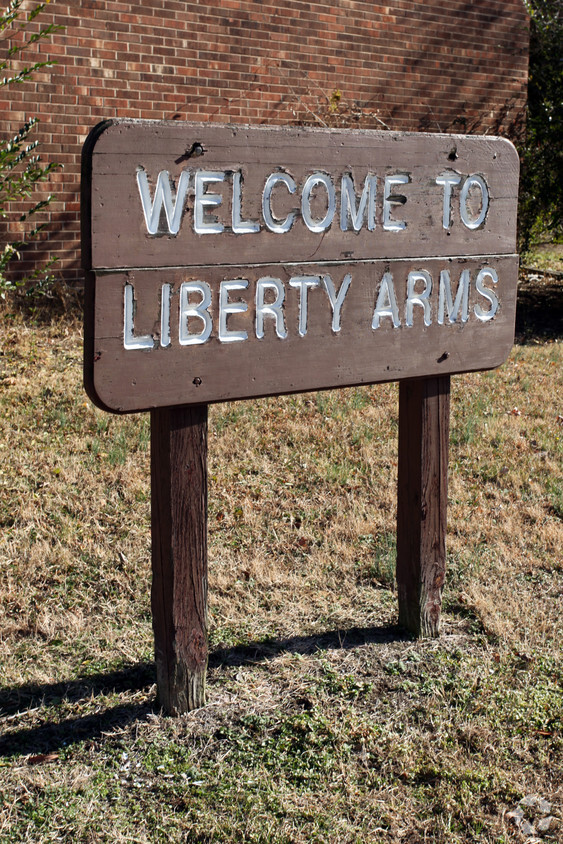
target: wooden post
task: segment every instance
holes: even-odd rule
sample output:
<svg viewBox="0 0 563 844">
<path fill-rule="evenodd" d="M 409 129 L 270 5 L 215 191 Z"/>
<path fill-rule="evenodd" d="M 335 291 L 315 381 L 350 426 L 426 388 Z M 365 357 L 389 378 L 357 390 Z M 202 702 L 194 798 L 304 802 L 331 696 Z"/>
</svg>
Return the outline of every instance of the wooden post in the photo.
<svg viewBox="0 0 563 844">
<path fill-rule="evenodd" d="M 439 632 L 442 592 L 445 578 L 447 502 L 447 483 L 450 399 L 450 375 L 400 382 L 399 405 L 399 453 L 398 476 L 397 549 L 397 578 L 399 609 L 399 624 L 418 637 L 437 636 Z"/>
<path fill-rule="evenodd" d="M 159 704 L 167 714 L 179 715 L 204 705 L 208 651 L 207 634 L 207 404 L 188 407 L 166 408 L 151 410 L 151 476 L 152 568 L 153 572 L 152 609 Z"/>
</svg>

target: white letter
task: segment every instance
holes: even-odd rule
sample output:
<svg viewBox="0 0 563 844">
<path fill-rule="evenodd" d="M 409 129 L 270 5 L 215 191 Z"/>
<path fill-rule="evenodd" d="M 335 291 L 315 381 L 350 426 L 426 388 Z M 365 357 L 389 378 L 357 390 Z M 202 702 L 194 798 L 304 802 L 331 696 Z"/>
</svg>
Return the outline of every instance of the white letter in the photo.
<svg viewBox="0 0 563 844">
<path fill-rule="evenodd" d="M 320 278 L 317 276 L 299 276 L 290 278 L 289 285 L 292 287 L 299 288 L 300 292 L 299 311 L 299 327 L 298 331 L 300 336 L 305 336 L 307 332 L 308 300 L 308 289 L 320 285 Z"/>
<path fill-rule="evenodd" d="M 164 348 L 170 346 L 171 341 L 170 336 L 170 305 L 172 284 L 166 283 L 161 286 L 161 323 L 160 346 Z"/>
<path fill-rule="evenodd" d="M 244 279 L 236 280 L 222 281 L 220 285 L 219 304 L 219 330 L 218 337 L 221 342 L 228 342 L 243 341 L 247 339 L 247 333 L 245 330 L 231 331 L 227 328 L 227 315 L 233 313 L 240 313 L 247 310 L 248 306 L 245 301 L 229 302 L 228 297 L 230 291 L 243 290 L 248 287 L 248 281 Z"/>
<path fill-rule="evenodd" d="M 482 321 L 487 321 L 493 318 L 496 314 L 499 306 L 499 302 L 495 293 L 491 290 L 485 287 L 483 283 L 485 278 L 489 277 L 494 284 L 498 284 L 498 276 L 495 270 L 487 267 L 482 269 L 479 273 L 476 280 L 476 291 L 491 303 L 491 307 L 489 311 L 484 311 L 478 303 L 474 307 L 474 312 L 478 319 Z"/>
<path fill-rule="evenodd" d="M 245 221 L 241 219 L 242 195 L 242 174 L 240 170 L 233 173 L 232 221 L 232 231 L 237 234 L 254 233 L 260 231 L 260 224 L 256 221 Z"/>
<path fill-rule="evenodd" d="M 178 232 L 180 225 L 185 197 L 189 183 L 190 176 L 189 171 L 183 170 L 180 176 L 177 193 L 175 199 L 173 199 L 168 170 L 159 172 L 153 201 L 151 201 L 147 175 L 143 168 L 137 168 L 137 182 L 140 194 L 147 229 L 149 234 L 154 235 L 158 233 L 161 211 L 164 207 L 169 233 L 175 236 Z"/>
<path fill-rule="evenodd" d="M 384 186 L 383 211 L 383 229 L 387 231 L 401 231 L 407 226 L 404 221 L 393 221 L 390 216 L 391 210 L 391 204 L 405 204 L 407 200 L 404 195 L 392 195 L 391 190 L 394 185 L 408 184 L 411 178 L 406 174 L 398 174 L 391 176 L 386 176 Z"/>
<path fill-rule="evenodd" d="M 351 274 L 345 275 L 339 289 L 338 294 L 336 294 L 334 283 L 330 275 L 327 274 L 322 277 L 322 281 L 328 295 L 333 314 L 332 323 L 332 332 L 339 332 L 341 329 L 341 309 L 346 295 L 350 286 L 352 278 Z"/>
<path fill-rule="evenodd" d="M 272 316 L 275 322 L 275 328 L 277 336 L 281 339 L 285 339 L 287 336 L 284 319 L 283 306 L 285 295 L 285 290 L 283 284 L 280 279 L 269 277 L 264 277 L 257 280 L 256 291 L 256 337 L 261 340 L 264 336 L 264 316 Z M 276 295 L 272 303 L 265 304 L 265 291 L 268 289 L 274 290 Z"/>
<path fill-rule="evenodd" d="M 407 285 L 407 298 L 405 310 L 406 324 L 409 327 L 413 325 L 413 306 L 418 305 L 422 306 L 424 310 L 424 324 L 428 327 L 431 323 L 431 309 L 429 299 L 432 289 L 432 279 L 428 272 L 421 270 L 422 271 L 411 272 L 408 274 Z M 415 286 L 418 281 L 422 281 L 426 284 L 423 291 L 419 293 L 415 293 Z"/>
<path fill-rule="evenodd" d="M 131 284 L 125 284 L 124 291 L 124 348 L 127 350 L 138 350 L 142 349 L 153 348 L 154 344 L 154 338 L 150 335 L 146 335 L 134 336 L 134 312 L 135 308 L 134 289 Z"/>
<path fill-rule="evenodd" d="M 467 228 L 474 230 L 478 228 L 484 221 L 487 213 L 489 202 L 489 197 L 487 185 L 482 177 L 478 175 L 471 175 L 466 180 L 462 188 L 460 198 L 460 213 L 462 221 Z M 481 210 L 477 218 L 472 220 L 468 214 L 467 201 L 470 189 L 475 185 L 478 186 L 481 194 Z"/>
<path fill-rule="evenodd" d="M 211 290 L 209 284 L 201 281 L 183 282 L 180 288 L 179 342 L 181 346 L 205 343 L 211 334 L 212 326 L 212 320 L 208 309 L 211 304 Z M 203 328 L 200 334 L 190 334 L 188 322 L 190 317 L 199 318 L 203 323 Z M 191 292 L 201 293 L 201 302 L 195 305 L 190 305 L 189 298 Z"/>
<path fill-rule="evenodd" d="M 225 173 L 220 171 L 210 171 L 198 170 L 195 174 L 194 222 L 194 231 L 198 234 L 222 233 L 225 227 L 212 215 L 205 215 L 205 207 L 216 207 L 222 203 L 222 196 L 218 194 L 206 193 L 205 188 L 207 184 L 215 182 L 223 182 L 225 179 Z"/>
<path fill-rule="evenodd" d="M 336 209 L 336 192 L 333 183 L 328 175 L 320 172 L 317 172 L 308 177 L 303 188 L 301 205 L 302 217 L 307 227 L 313 232 L 318 233 L 322 232 L 328 228 L 332 222 Z M 311 191 L 316 184 L 322 184 L 326 188 L 328 200 L 327 211 L 325 215 L 320 221 L 316 221 L 312 218 L 310 205 Z"/>
<path fill-rule="evenodd" d="M 379 328 L 381 317 L 391 317 L 393 321 L 393 327 L 397 328 L 401 326 L 394 287 L 393 278 L 391 272 L 386 272 L 383 276 L 381 282 L 372 322 L 372 329 Z"/>
<path fill-rule="evenodd" d="M 341 181 L 341 202 L 340 225 L 342 231 L 348 230 L 349 219 L 355 231 L 360 231 L 367 206 L 368 210 L 368 230 L 373 231 L 375 227 L 375 206 L 377 177 L 369 174 L 365 178 L 363 190 L 358 209 L 356 211 L 356 196 L 352 176 L 345 173 Z"/>
<path fill-rule="evenodd" d="M 448 270 L 440 271 L 438 316 L 437 321 L 439 325 L 444 325 L 444 317 L 445 307 L 447 304 L 448 319 L 451 324 L 456 322 L 457 315 L 461 309 L 461 322 L 464 323 L 468 321 L 468 300 L 470 277 L 469 270 L 462 270 L 454 303 L 452 299 L 450 274 Z"/>
<path fill-rule="evenodd" d="M 290 194 L 294 194 L 296 190 L 296 185 L 292 177 L 285 173 L 274 173 L 269 175 L 264 187 L 262 201 L 262 213 L 267 228 L 274 233 L 284 233 L 289 231 L 293 224 L 295 217 L 295 211 L 291 211 L 283 221 L 274 219 L 271 208 L 271 195 L 273 187 L 277 182 L 283 182 L 286 186 Z"/>
<path fill-rule="evenodd" d="M 439 185 L 444 186 L 443 209 L 443 220 L 442 224 L 444 229 L 449 229 L 451 224 L 451 199 L 452 187 L 461 181 L 461 176 L 455 173 L 448 173 L 446 172 L 437 177 L 435 181 Z"/>
</svg>

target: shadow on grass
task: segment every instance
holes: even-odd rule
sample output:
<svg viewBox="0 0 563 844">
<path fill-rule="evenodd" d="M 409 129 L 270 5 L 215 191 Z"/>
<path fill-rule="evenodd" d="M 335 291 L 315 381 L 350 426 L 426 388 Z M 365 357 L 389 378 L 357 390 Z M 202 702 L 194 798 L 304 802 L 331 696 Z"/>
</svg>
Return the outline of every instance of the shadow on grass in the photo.
<svg viewBox="0 0 563 844">
<path fill-rule="evenodd" d="M 563 336 L 563 279 L 557 277 L 548 273 L 530 271 L 521 274 L 518 289 L 516 320 L 516 342 L 521 345 L 533 342 L 537 340 L 544 341 L 554 340 Z"/>
<path fill-rule="evenodd" d="M 41 716 L 40 709 L 75 703 L 86 698 L 91 699 L 99 695 L 131 691 L 149 691 L 155 681 L 155 668 L 152 662 L 143 662 L 115 671 L 82 677 L 66 683 L 36 684 L 0 689 L 0 719 L 4 719 L 4 735 L 0 735 L 0 757 L 47 754 L 81 741 L 98 739 L 104 734 L 147 718 L 149 714 L 158 710 L 156 700 L 140 703 L 120 704 L 86 716 L 66 719 L 57 723 L 50 722 L 10 731 L 11 724 L 17 724 L 18 717 Z M 232 665 L 252 665 L 272 659 L 284 652 L 306 654 L 335 649 L 349 649 L 370 643 L 386 644 L 395 641 L 408 641 L 411 637 L 398 627 L 357 628 L 331 631 L 317 635 L 266 640 L 242 646 L 218 649 L 210 654 L 209 669 Z M 47 716 L 52 718 L 55 713 L 51 712 Z"/>
<path fill-rule="evenodd" d="M 34 727 L 19 729 L 0 737 L 0 759 L 9 757 L 48 754 L 82 741 L 92 741 L 116 729 L 122 729 L 131 723 L 145 720 L 155 707 L 146 704 L 127 704 L 113 707 L 102 712 L 81 717 L 66 719 L 58 723 L 49 722 Z"/>
<path fill-rule="evenodd" d="M 352 628 L 345 630 L 328 631 L 321 634 L 283 639 L 270 638 L 254 643 L 227 648 L 218 648 L 209 655 L 209 667 L 214 668 L 223 665 L 251 665 L 272 659 L 284 652 L 290 653 L 309 654 L 319 651 L 341 649 L 350 649 L 369 643 L 378 643 L 383 644 L 395 641 L 407 641 L 412 637 L 402 629 L 394 626 L 371 628 Z"/>
</svg>

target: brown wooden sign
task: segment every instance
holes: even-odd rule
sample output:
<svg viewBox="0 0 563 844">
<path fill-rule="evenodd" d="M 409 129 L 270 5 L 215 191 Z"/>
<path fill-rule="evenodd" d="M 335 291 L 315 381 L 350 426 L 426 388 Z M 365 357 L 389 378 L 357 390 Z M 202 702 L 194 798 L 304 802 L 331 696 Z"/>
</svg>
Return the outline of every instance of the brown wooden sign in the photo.
<svg viewBox="0 0 563 844">
<path fill-rule="evenodd" d="M 518 158 L 510 142 L 496 138 L 380 132 L 244 127 L 127 121 L 101 123 L 86 140 L 83 159 L 83 258 L 86 271 L 85 384 L 97 405 L 112 412 L 151 410 L 152 555 L 152 604 L 159 703 L 173 715 L 204 705 L 207 656 L 207 404 L 216 401 L 400 379 L 397 533 L 397 585 L 400 624 L 416 635 L 438 635 L 445 562 L 450 374 L 495 367 L 505 359 L 513 343 L 518 259 L 515 250 Z"/>
<path fill-rule="evenodd" d="M 88 273 L 85 372 L 88 393 L 101 408 L 121 412 L 446 374 L 496 367 L 506 358 L 513 342 L 518 261 L 515 252 L 518 157 L 511 143 L 500 138 L 363 131 L 244 127 L 114 120 L 97 126 L 85 144 L 83 168 L 83 255 Z"/>
</svg>

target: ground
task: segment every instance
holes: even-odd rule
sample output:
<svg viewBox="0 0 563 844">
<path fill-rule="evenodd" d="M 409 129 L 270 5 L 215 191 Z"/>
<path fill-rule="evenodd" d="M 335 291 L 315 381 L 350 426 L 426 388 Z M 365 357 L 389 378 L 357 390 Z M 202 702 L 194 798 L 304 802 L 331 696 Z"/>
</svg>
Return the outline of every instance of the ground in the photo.
<svg viewBox="0 0 563 844">
<path fill-rule="evenodd" d="M 449 486 L 448 568 L 440 639 L 415 642 L 398 628 L 394 576 L 397 451 L 397 388 L 395 384 L 215 406 L 210 413 L 209 588 L 210 659 L 207 706 L 179 719 L 164 718 L 156 705 L 150 609 L 149 426 L 146 416 L 112 417 L 92 408 L 81 387 L 81 327 L 70 319 L 34 325 L 5 314 L 0 365 L 0 556 L 2 561 L 0 731 L 0 842 L 320 842 L 489 843 L 561 840 L 563 793 L 563 401 L 562 286 L 558 275 L 530 271 L 521 280 L 516 343 L 508 361 L 496 371 L 453 377 Z"/>
</svg>

